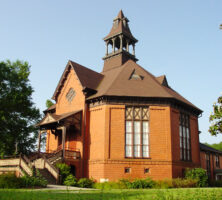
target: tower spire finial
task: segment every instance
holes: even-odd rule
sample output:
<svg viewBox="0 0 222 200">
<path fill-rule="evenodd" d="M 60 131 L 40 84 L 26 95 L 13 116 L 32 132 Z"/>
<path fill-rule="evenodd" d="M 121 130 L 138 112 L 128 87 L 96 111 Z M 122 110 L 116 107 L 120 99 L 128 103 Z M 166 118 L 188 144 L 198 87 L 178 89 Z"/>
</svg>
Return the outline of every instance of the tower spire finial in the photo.
<svg viewBox="0 0 222 200">
<path fill-rule="evenodd" d="M 121 19 L 125 17 L 124 16 L 122 9 L 119 11 L 119 12 L 117 17 Z"/>
</svg>

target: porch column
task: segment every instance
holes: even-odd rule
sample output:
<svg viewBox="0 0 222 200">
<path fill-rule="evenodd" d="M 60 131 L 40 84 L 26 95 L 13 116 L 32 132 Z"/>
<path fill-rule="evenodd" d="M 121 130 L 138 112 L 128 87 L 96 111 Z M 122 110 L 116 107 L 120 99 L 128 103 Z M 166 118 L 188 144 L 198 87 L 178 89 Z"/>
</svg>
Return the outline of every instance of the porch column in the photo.
<svg viewBox="0 0 222 200">
<path fill-rule="evenodd" d="M 38 152 L 40 152 L 41 146 L 41 130 L 39 130 L 38 141 Z"/>
<path fill-rule="evenodd" d="M 63 156 L 63 160 L 65 157 L 65 146 L 66 132 L 66 128 L 65 125 L 62 129 L 62 144 Z"/>
</svg>

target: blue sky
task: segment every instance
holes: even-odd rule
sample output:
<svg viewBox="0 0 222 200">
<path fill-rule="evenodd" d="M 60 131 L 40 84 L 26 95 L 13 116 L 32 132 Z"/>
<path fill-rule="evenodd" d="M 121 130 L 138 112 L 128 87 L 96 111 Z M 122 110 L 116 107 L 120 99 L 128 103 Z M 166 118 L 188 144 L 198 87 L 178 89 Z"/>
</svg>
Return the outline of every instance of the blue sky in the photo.
<svg viewBox="0 0 222 200">
<path fill-rule="evenodd" d="M 107 35 L 111 28 L 113 19 L 118 13 L 121 8 L 126 17 L 130 20 L 129 24 L 133 34 L 139 41 L 136 46 L 136 55 L 139 60 L 137 63 L 156 76 L 166 74 L 169 85 L 205 112 L 199 120 L 200 138 L 201 142 L 215 143 L 222 141 L 222 136 L 214 137 L 210 136 L 208 132 L 210 111 L 212 111 L 212 105 L 222 93 L 221 75 L 222 71 L 222 31 L 218 28 L 222 21 L 222 0 L 204 0 L 141 0 L 137 1 L 121 0 L 106 1 L 102 0 L 62 0 L 0 0 L 0 60 L 14 60 L 18 59 L 28 61 L 32 67 L 30 77 L 31 83 L 34 88 L 33 100 L 42 112 L 45 108 L 45 101 L 51 97 L 68 60 L 72 60 L 98 72 L 102 71 L 103 63 L 102 58 L 105 54 L 105 44 L 102 39 Z"/>
</svg>

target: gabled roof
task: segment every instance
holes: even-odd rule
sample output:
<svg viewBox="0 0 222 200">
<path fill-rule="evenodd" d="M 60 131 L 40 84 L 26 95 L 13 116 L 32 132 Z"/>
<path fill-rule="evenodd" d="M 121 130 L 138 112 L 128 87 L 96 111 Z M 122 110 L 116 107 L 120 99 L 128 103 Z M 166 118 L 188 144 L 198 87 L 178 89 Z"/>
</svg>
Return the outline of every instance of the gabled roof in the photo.
<svg viewBox="0 0 222 200">
<path fill-rule="evenodd" d="M 61 90 L 66 79 L 71 68 L 73 68 L 83 88 L 87 88 L 95 90 L 98 85 L 102 79 L 103 77 L 103 75 L 94 71 L 79 64 L 69 60 L 64 71 L 57 86 L 52 98 L 53 99 L 55 100 L 58 96 Z"/>
<path fill-rule="evenodd" d="M 155 78 L 159 81 L 160 84 L 165 86 L 168 87 L 168 83 L 165 75 L 160 76 Z"/>
<path fill-rule="evenodd" d="M 58 122 L 67 118 L 78 113 L 82 112 L 82 110 L 78 110 L 76 111 L 70 112 L 59 115 L 53 114 L 55 113 L 47 113 L 43 119 L 35 126 L 39 127 L 44 126 Z"/>
<path fill-rule="evenodd" d="M 117 17 L 113 20 L 114 22 L 112 28 L 110 32 L 104 39 L 105 40 L 106 40 L 112 37 L 122 33 L 123 34 L 127 36 L 131 39 L 135 41 L 136 43 L 137 41 L 137 39 L 135 39 L 131 32 L 129 27 L 128 25 L 128 21 L 129 21 L 124 15 L 121 9 L 120 12 L 119 12 Z"/>
<path fill-rule="evenodd" d="M 164 77 L 161 78 L 162 82 L 157 78 L 136 63 L 132 60 L 129 60 L 121 66 L 108 71 L 103 72 L 104 77 L 100 84 L 98 85 L 97 89 L 97 93 L 89 97 L 88 99 L 92 99 L 101 96 L 120 96 L 133 97 L 168 98 L 175 99 L 188 105 L 196 109 L 200 112 L 202 111 L 171 88 L 167 85 L 162 84 Z M 143 77 L 140 79 L 131 79 L 132 73 L 134 73 L 140 77 Z"/>
</svg>

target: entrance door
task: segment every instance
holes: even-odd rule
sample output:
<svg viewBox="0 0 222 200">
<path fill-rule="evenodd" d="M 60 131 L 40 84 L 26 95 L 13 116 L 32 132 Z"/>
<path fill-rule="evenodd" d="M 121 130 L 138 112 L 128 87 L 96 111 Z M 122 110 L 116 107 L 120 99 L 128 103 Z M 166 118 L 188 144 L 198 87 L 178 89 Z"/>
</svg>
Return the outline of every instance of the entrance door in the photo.
<svg viewBox="0 0 222 200">
<path fill-rule="evenodd" d="M 76 167 L 73 165 L 69 166 L 71 167 L 71 174 L 75 176 L 76 176 Z"/>
<path fill-rule="evenodd" d="M 60 132 L 58 135 L 58 149 L 62 149 L 62 134 Z"/>
</svg>

